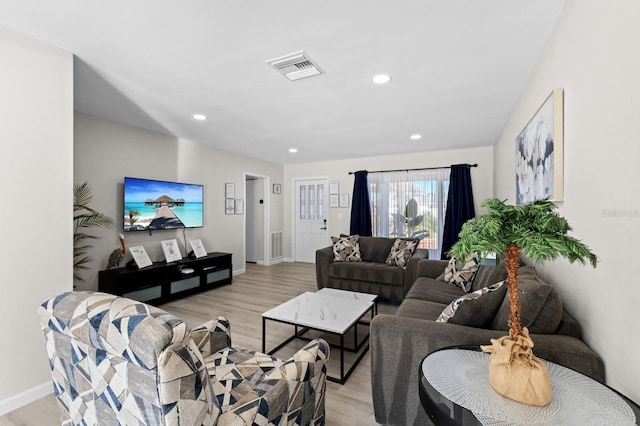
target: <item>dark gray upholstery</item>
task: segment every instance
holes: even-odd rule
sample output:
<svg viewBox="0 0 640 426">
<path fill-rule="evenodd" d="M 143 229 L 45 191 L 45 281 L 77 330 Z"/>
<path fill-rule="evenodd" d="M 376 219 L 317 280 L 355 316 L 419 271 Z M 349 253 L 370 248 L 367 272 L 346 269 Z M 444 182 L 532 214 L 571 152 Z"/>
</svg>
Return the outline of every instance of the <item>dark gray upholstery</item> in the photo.
<svg viewBox="0 0 640 426">
<path fill-rule="evenodd" d="M 424 357 L 433 351 L 452 346 L 489 344 L 491 339 L 496 339 L 506 335 L 506 331 L 448 323 L 440 323 L 435 321 L 447 304 L 462 294 L 452 285 L 434 279 L 446 268 L 447 262 L 438 260 L 421 260 L 417 266 L 419 276 L 401 304 L 395 315 L 377 315 L 371 323 L 370 336 L 372 387 L 373 402 L 376 421 L 384 425 L 432 425 L 421 405 L 418 394 L 420 364 Z M 604 381 L 604 366 L 601 358 L 580 339 L 579 324 L 563 309 L 559 298 L 553 288 L 538 278 L 533 269 L 521 268 L 519 284 L 525 295 L 521 298 L 525 305 L 534 305 L 523 318 L 523 324 L 528 323 L 535 329 L 553 329 L 546 334 L 532 332 L 531 336 L 535 345 L 533 351 L 537 356 L 573 369 L 602 382 Z M 471 289 L 475 290 L 506 279 L 506 271 L 503 264 L 497 267 L 480 266 Z M 502 291 L 503 300 L 498 311 L 504 307 L 507 291 Z M 503 314 L 499 311 L 494 318 Z M 445 302 L 447 293 L 450 298 Z"/>
<path fill-rule="evenodd" d="M 331 246 L 316 251 L 316 266 L 317 288 L 321 289 L 326 287 L 375 294 L 387 299 L 393 299 L 402 300 L 416 279 L 419 260 L 428 258 L 428 250 L 416 249 L 408 263 L 406 269 L 393 265 L 386 265 L 387 258 L 395 241 L 395 238 L 372 237 L 359 237 L 359 244 L 362 262 L 334 262 L 334 254 Z"/>
<path fill-rule="evenodd" d="M 559 296 L 552 286 L 548 285 L 538 278 L 532 266 L 521 267 L 518 281 L 519 297 L 521 309 L 521 325 L 528 328 L 530 333 L 538 333 L 549 334 L 556 333 L 562 319 L 563 309 L 561 301 Z M 489 328 L 499 330 L 509 330 L 508 321 L 510 309 L 509 298 L 505 297 L 501 305 L 491 323 Z"/>
</svg>

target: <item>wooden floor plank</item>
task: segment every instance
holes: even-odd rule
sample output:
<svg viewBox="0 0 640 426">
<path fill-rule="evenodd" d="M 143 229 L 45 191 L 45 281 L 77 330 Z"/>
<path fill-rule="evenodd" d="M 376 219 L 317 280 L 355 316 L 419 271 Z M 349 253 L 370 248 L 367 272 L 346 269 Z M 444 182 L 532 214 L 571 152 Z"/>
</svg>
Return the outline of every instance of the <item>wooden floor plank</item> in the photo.
<svg viewBox="0 0 640 426">
<path fill-rule="evenodd" d="M 164 304 L 159 307 L 183 319 L 191 328 L 207 321 L 213 317 L 225 316 L 230 320 L 233 346 L 261 351 L 262 337 L 262 326 L 261 313 L 306 291 L 316 291 L 315 265 L 303 263 L 282 263 L 271 266 L 262 266 L 254 264 L 247 264 L 247 273 L 233 277 L 233 284 L 224 286 L 202 293 Z M 368 352 L 345 385 L 327 382 L 326 411 L 326 426 L 369 426 L 378 424 L 374 421 L 371 393 L 370 372 L 370 358 Z M 0 426 L 51 426 L 60 424 L 58 410 L 54 397 L 51 395 L 0 417 Z M 269 322 L 267 334 L 267 347 L 274 347 L 293 331 L 291 327 L 283 324 L 274 325 Z M 304 345 L 303 341 L 297 339 L 275 354 L 284 359 Z M 379 304 L 379 313 L 394 313 L 397 308 L 391 305 Z M 338 351 L 334 350 L 332 354 L 331 367 L 339 359 Z"/>
</svg>

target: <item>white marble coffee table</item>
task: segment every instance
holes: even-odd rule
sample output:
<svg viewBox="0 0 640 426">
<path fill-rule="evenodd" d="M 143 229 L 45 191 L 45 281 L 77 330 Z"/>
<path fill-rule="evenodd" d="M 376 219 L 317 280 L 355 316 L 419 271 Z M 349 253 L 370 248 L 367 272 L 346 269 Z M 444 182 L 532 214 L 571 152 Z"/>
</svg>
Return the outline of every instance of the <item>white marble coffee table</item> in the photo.
<svg viewBox="0 0 640 426">
<path fill-rule="evenodd" d="M 303 334 L 310 329 L 316 330 L 340 336 L 340 377 L 333 377 L 328 375 L 327 379 L 342 384 L 346 381 L 368 350 L 369 332 L 359 342 L 357 328 L 363 317 L 370 312 L 372 319 L 376 312 L 376 295 L 333 289 L 325 288 L 317 292 L 306 292 L 262 314 L 262 353 L 272 354 L 296 338 L 304 338 Z M 294 334 L 286 340 L 268 352 L 266 352 L 266 320 L 275 321 L 294 325 Z M 344 351 L 359 352 L 366 343 L 364 348 L 346 373 L 344 365 Z M 352 327 L 354 331 L 354 347 L 345 347 L 345 335 Z"/>
</svg>

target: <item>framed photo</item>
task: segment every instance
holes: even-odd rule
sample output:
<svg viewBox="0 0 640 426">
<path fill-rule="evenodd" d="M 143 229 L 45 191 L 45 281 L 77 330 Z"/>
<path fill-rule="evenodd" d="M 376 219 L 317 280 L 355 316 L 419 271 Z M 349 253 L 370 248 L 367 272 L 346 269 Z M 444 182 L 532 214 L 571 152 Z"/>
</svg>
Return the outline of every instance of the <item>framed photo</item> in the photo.
<svg viewBox="0 0 640 426">
<path fill-rule="evenodd" d="M 136 246 L 129 247 L 129 250 L 132 255 L 135 262 L 139 269 L 153 265 L 146 251 L 142 245 Z"/>
<path fill-rule="evenodd" d="M 161 243 L 166 262 L 168 263 L 182 260 L 182 256 L 176 238 L 171 240 L 165 240 L 161 241 Z"/>
<path fill-rule="evenodd" d="M 339 199 L 339 207 L 348 207 L 349 205 L 349 195 L 347 194 L 340 194 Z"/>
<path fill-rule="evenodd" d="M 330 194 L 329 197 L 329 207 L 334 208 L 339 207 L 339 195 L 337 194 Z"/>
<path fill-rule="evenodd" d="M 235 184 L 233 183 L 226 183 L 225 186 L 225 198 L 227 199 L 231 199 L 235 198 Z"/>
<path fill-rule="evenodd" d="M 235 201 L 234 212 L 236 215 L 240 215 L 244 214 L 244 200 L 242 199 L 236 199 Z"/>
<path fill-rule="evenodd" d="M 225 214 L 230 215 L 236 214 L 235 213 L 235 200 L 231 198 L 232 199 L 227 198 L 225 201 Z"/>
<path fill-rule="evenodd" d="M 200 239 L 195 239 L 197 240 L 190 240 L 190 244 L 194 254 L 196 258 L 200 258 L 208 256 L 207 255 L 207 253 Z"/>
<path fill-rule="evenodd" d="M 274 185 L 273 183 L 273 193 L 276 194 L 280 194 L 281 192 L 281 184 L 279 184 L 275 183 Z"/>
<path fill-rule="evenodd" d="M 563 89 L 555 89 L 547 98 L 516 139 L 516 156 L 515 160 L 516 180 L 516 205 L 525 204 L 536 200 L 548 198 L 553 201 L 563 201 Z"/>
<path fill-rule="evenodd" d="M 339 182 L 337 181 L 331 181 L 329 185 L 329 194 L 339 194 Z"/>
</svg>

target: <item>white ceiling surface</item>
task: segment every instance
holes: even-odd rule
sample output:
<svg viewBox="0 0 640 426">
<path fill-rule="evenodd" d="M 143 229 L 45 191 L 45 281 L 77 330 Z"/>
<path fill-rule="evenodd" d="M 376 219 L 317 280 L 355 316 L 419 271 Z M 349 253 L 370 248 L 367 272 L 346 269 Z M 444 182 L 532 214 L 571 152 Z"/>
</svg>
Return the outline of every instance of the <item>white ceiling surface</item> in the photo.
<svg viewBox="0 0 640 426">
<path fill-rule="evenodd" d="M 493 145 L 535 62 L 565 1 L 555 0 L 428 0 L 389 2 L 378 0 L 323 1 L 285 0 L 261 1 L 203 0 L 108 0 L 0 0 L 0 24 L 75 54 L 75 110 L 156 131 L 248 156 L 283 164 Z M 265 61 L 304 49 L 327 73 L 291 82 L 268 66 Z M 373 74 L 390 73 L 393 81 L 381 87 L 371 84 Z M 193 113 L 207 114 L 208 120 L 199 123 L 192 118 Z M 424 136 L 418 142 L 408 139 L 415 132 Z M 300 149 L 296 155 L 287 152 L 292 146 Z"/>
</svg>

